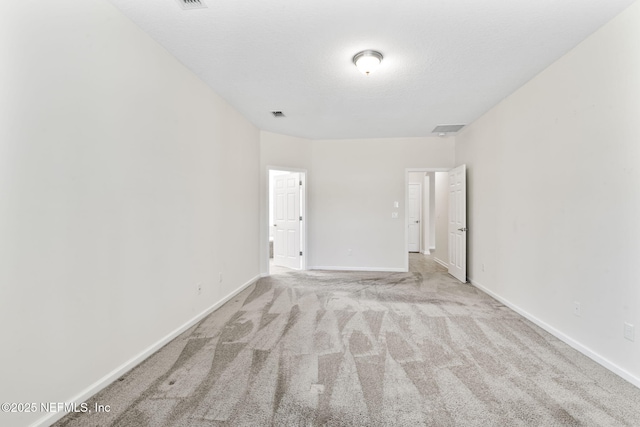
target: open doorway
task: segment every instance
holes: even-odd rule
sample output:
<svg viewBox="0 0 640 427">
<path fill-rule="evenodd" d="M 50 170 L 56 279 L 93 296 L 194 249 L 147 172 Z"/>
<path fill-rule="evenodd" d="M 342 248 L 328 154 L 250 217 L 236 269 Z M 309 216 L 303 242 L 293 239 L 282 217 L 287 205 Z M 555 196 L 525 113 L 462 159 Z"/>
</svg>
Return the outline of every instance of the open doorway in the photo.
<svg viewBox="0 0 640 427">
<path fill-rule="evenodd" d="M 269 247 L 267 252 L 268 258 L 269 274 L 290 270 L 306 270 L 306 249 L 307 245 L 306 238 L 307 223 L 306 218 L 306 171 L 297 169 L 278 167 L 267 167 L 268 181 L 268 241 Z"/>
<path fill-rule="evenodd" d="M 405 215 L 406 267 L 408 271 L 409 252 L 418 252 L 422 254 L 431 256 L 434 260 L 445 267 L 449 264 L 448 247 L 448 169 L 422 168 L 414 169 L 406 169 L 405 190 Z"/>
</svg>

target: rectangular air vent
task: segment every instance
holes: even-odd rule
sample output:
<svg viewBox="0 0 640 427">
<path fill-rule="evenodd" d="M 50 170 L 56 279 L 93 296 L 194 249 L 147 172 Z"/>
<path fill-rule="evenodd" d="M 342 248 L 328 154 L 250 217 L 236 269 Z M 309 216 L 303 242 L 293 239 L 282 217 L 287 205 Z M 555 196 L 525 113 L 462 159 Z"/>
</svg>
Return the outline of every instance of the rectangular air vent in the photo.
<svg viewBox="0 0 640 427">
<path fill-rule="evenodd" d="M 284 113 L 281 111 L 272 111 L 273 116 L 277 118 L 281 117 L 285 117 Z"/>
<path fill-rule="evenodd" d="M 433 133 L 453 133 L 457 132 L 465 126 L 464 124 L 458 124 L 456 125 L 439 125 L 434 128 L 432 132 Z"/>
<path fill-rule="evenodd" d="M 176 0 L 182 9 L 187 10 L 196 9 L 207 8 L 206 4 L 201 0 Z"/>
</svg>

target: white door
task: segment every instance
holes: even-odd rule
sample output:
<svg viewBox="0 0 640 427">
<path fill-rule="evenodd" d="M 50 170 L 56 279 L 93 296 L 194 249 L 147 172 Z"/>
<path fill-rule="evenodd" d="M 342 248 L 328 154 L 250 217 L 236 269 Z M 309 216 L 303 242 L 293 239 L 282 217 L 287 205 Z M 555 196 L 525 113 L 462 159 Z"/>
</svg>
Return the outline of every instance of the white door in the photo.
<svg viewBox="0 0 640 427">
<path fill-rule="evenodd" d="M 274 265 L 296 269 L 300 269 L 300 225 L 301 221 L 300 212 L 300 193 L 301 189 L 299 173 L 292 173 L 288 174 L 274 176 L 274 211 L 273 215 L 274 221 L 274 240 L 273 244 L 274 256 Z"/>
<path fill-rule="evenodd" d="M 449 210 L 448 214 L 449 220 L 448 224 L 449 246 L 449 265 L 448 272 L 462 282 L 466 282 L 466 239 L 467 235 L 466 218 L 466 166 L 462 165 L 449 171 Z"/>
<path fill-rule="evenodd" d="M 410 183 L 408 186 L 408 252 L 420 252 L 420 239 L 421 229 L 420 225 L 421 215 L 421 184 L 417 183 Z"/>
<path fill-rule="evenodd" d="M 422 253 L 428 255 L 430 254 L 431 230 L 430 231 L 431 226 L 430 205 L 430 183 L 431 181 L 429 176 L 424 176 L 422 198 L 423 199 L 422 206 Z"/>
</svg>

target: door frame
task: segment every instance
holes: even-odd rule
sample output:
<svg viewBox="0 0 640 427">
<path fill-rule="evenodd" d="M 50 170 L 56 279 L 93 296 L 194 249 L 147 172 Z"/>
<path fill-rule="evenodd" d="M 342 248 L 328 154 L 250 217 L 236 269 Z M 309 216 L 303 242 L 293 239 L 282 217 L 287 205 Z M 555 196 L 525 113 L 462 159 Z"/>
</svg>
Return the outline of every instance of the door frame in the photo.
<svg viewBox="0 0 640 427">
<path fill-rule="evenodd" d="M 424 244 L 421 251 L 422 255 L 429 255 L 431 252 L 431 239 L 433 233 L 431 231 L 431 222 L 433 221 L 435 227 L 435 215 L 433 219 L 430 211 L 432 207 L 430 202 L 432 194 L 431 187 L 431 177 L 424 175 L 422 184 L 423 188 L 422 193 L 422 221 L 424 225 L 422 228 L 421 242 Z M 435 173 L 434 175 L 434 188 L 435 186 Z M 435 192 L 433 195 L 435 205 Z M 435 206 L 433 206 L 434 214 L 435 214 Z M 425 210 L 425 199 L 427 205 Z M 435 241 L 435 236 L 433 240 Z"/>
<path fill-rule="evenodd" d="M 417 253 L 421 253 L 423 248 L 423 221 L 423 191 L 424 179 L 422 183 L 410 182 L 406 185 L 408 186 L 415 185 L 419 187 L 419 199 L 418 214 L 419 218 L 418 229 L 418 249 Z M 407 197 L 407 205 L 406 203 L 407 211 L 407 235 L 410 224 L 408 218 L 409 212 L 408 195 Z M 408 250 L 408 245 L 409 241 L 407 239 L 407 252 L 416 253 Z M 408 194 L 408 188 L 406 193 Z"/>
<path fill-rule="evenodd" d="M 404 205 L 405 209 L 404 222 L 405 226 L 404 227 L 404 257 L 405 261 L 404 266 L 404 271 L 407 272 L 409 271 L 409 262 L 408 241 L 409 237 L 408 230 L 409 223 L 408 204 L 409 194 L 408 196 L 409 173 L 414 172 L 447 172 L 453 168 L 405 168 L 405 181 L 404 188 L 405 196 Z"/>
<path fill-rule="evenodd" d="M 283 171 L 291 173 L 300 173 L 300 180 L 302 181 L 300 203 L 301 201 L 301 209 L 300 214 L 303 218 L 300 228 L 300 246 L 302 253 L 300 265 L 300 271 L 307 270 L 308 258 L 308 223 L 307 216 L 308 212 L 307 207 L 308 196 L 307 183 L 307 170 L 303 169 L 280 166 L 266 165 L 266 206 L 267 210 L 266 221 L 266 249 L 265 254 L 266 258 L 267 274 L 270 275 L 269 238 L 269 232 L 271 225 L 269 220 L 272 207 L 270 201 L 270 183 L 271 179 L 270 174 L 271 170 Z"/>
</svg>

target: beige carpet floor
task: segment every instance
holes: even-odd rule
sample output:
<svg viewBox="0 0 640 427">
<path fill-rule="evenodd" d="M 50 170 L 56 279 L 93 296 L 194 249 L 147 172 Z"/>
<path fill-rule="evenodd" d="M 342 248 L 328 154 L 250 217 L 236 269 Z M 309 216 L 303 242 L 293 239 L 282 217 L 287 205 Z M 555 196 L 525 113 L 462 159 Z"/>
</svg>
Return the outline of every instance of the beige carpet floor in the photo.
<svg viewBox="0 0 640 427">
<path fill-rule="evenodd" d="M 640 389 L 624 381 L 468 284 L 461 284 L 446 274 L 446 270 L 424 255 L 411 254 L 410 273 L 310 272 L 281 272 L 260 280 L 91 399 L 90 403 L 110 404 L 111 413 L 68 415 L 55 426 L 466 426 L 640 426 Z"/>
</svg>

